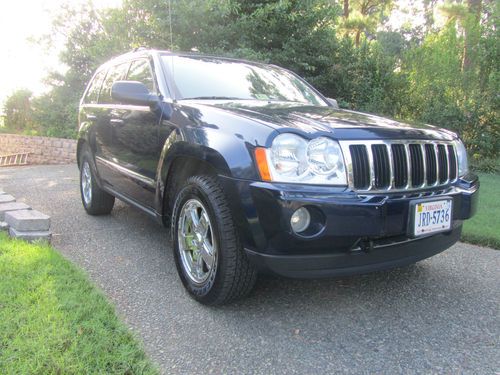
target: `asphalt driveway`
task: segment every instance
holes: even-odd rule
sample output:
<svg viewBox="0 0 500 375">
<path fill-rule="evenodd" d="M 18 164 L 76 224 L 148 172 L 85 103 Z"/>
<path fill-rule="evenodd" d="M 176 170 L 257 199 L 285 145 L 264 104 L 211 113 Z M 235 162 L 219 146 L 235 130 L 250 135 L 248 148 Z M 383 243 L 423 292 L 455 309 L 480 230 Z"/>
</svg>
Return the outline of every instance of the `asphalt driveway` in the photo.
<svg viewBox="0 0 500 375">
<path fill-rule="evenodd" d="M 341 372 L 346 373 L 456 373 L 499 374 L 500 367 L 500 251 L 463 244 L 458 244 L 440 255 L 406 268 L 335 280 L 290 280 L 274 278 L 261 278 L 250 298 L 233 305 L 217 308 L 207 308 L 196 303 L 185 293 L 176 273 L 166 230 L 137 210 L 118 202 L 110 216 L 96 217 L 87 216 L 81 205 L 78 188 L 78 171 L 76 165 L 0 168 L 0 186 L 17 198 L 52 216 L 53 245 L 67 257 L 87 271 L 96 284 L 102 288 L 125 321 L 143 340 L 147 351 L 165 373 L 260 373 L 315 374 Z"/>
</svg>

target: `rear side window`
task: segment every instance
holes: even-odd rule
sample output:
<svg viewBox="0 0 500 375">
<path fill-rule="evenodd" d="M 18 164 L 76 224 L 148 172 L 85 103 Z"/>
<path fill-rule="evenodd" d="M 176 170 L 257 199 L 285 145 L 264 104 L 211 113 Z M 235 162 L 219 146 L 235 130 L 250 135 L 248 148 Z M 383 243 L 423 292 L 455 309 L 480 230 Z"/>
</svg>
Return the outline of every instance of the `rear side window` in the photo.
<svg viewBox="0 0 500 375">
<path fill-rule="evenodd" d="M 103 80 L 105 76 L 106 71 L 104 70 L 99 72 L 94 76 L 94 77 L 85 96 L 84 101 L 85 104 L 97 104 L 98 102 L 99 91 L 100 91 Z"/>
<path fill-rule="evenodd" d="M 107 74 L 102 87 L 99 97 L 99 103 L 106 104 L 116 103 L 111 99 L 111 89 L 114 82 L 119 80 L 123 80 L 127 73 L 130 63 L 126 62 L 128 63 L 124 63 L 114 66 L 110 67 Z"/>
<path fill-rule="evenodd" d="M 146 59 L 138 59 L 140 60 L 133 61 L 128 74 L 127 80 L 132 81 L 137 81 L 143 83 L 148 88 L 150 92 L 156 92 L 155 87 L 154 81 L 149 61 Z"/>
</svg>

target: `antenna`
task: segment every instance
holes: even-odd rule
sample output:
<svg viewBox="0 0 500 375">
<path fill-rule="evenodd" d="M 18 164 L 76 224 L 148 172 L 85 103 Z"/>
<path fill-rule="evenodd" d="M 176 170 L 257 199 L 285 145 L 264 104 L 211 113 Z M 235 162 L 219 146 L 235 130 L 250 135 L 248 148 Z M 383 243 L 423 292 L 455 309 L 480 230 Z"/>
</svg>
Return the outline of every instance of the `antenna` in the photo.
<svg viewBox="0 0 500 375">
<path fill-rule="evenodd" d="M 172 52 L 173 50 L 173 42 L 172 25 L 172 13 L 171 0 L 168 0 L 169 19 L 170 37 L 170 48 Z"/>
<path fill-rule="evenodd" d="M 175 82 L 174 76 L 175 78 L 174 62 L 174 58 L 172 53 L 174 48 L 173 44 L 172 21 L 172 9 L 171 0 L 168 0 L 169 19 L 170 37 L 170 48 L 171 60 L 172 80 Z M 176 101 L 174 95 L 173 98 L 174 102 Z"/>
</svg>

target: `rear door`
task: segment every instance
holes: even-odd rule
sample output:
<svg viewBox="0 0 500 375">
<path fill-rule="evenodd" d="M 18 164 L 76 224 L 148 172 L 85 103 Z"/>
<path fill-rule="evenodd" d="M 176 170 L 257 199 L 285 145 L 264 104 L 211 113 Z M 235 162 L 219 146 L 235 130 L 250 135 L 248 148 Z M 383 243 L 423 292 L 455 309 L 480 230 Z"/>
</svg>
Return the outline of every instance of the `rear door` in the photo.
<svg viewBox="0 0 500 375">
<path fill-rule="evenodd" d="M 129 105 L 114 105 L 114 109 L 110 114 L 111 126 L 113 130 L 113 160 L 120 174 L 120 178 L 115 181 L 115 186 L 119 192 L 148 208 L 153 208 L 154 204 L 156 172 L 160 155 L 160 148 L 158 138 L 158 134 L 161 111 L 147 106 Z M 158 94 L 158 90 L 154 77 L 150 59 L 144 57 L 132 61 L 126 77 L 127 81 L 137 81 L 145 84 L 151 93 Z"/>
<path fill-rule="evenodd" d="M 79 121 L 79 129 L 86 130 L 88 129 L 90 136 L 90 140 L 94 139 L 93 135 L 95 131 L 95 126 L 97 122 L 98 106 L 98 99 L 100 90 L 107 71 L 103 69 L 98 71 L 97 71 L 90 83 L 80 104 Z M 91 142 L 93 147 L 95 146 L 93 142 Z"/>
</svg>

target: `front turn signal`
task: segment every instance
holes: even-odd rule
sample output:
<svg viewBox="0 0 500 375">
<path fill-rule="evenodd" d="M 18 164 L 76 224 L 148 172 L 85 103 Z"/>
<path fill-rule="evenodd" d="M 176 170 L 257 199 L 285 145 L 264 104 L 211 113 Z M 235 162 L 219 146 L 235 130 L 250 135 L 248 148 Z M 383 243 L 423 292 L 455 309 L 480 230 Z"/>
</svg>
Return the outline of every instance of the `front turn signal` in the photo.
<svg viewBox="0 0 500 375">
<path fill-rule="evenodd" d="M 262 147 L 258 147 L 256 148 L 255 149 L 255 156 L 258 169 L 262 180 L 267 181 L 271 181 L 271 176 L 267 160 L 266 149 Z"/>
</svg>

